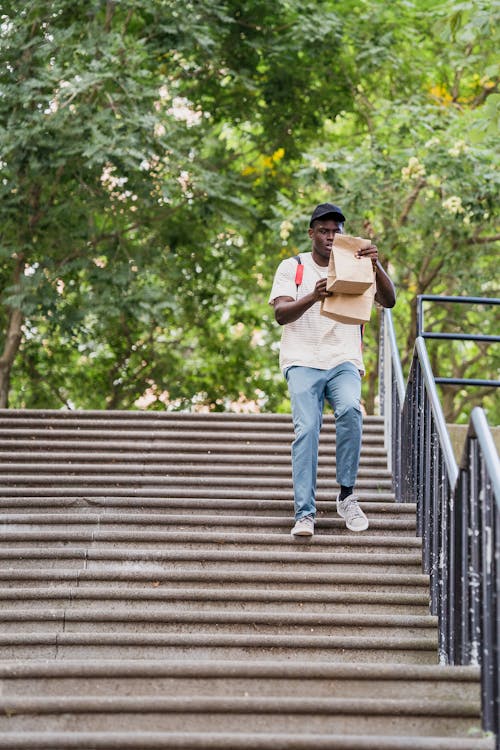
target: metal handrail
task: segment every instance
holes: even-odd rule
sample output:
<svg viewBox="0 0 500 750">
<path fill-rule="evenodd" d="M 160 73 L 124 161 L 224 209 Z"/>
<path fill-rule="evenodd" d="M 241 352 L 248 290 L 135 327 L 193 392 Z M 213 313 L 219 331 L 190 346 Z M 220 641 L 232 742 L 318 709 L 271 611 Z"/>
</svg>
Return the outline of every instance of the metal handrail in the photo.
<svg viewBox="0 0 500 750">
<path fill-rule="evenodd" d="M 448 566 L 454 574 L 449 576 L 447 594 L 450 606 L 450 614 L 446 634 L 448 661 L 453 664 L 479 664 L 481 668 L 481 694 L 483 727 L 496 733 L 497 749 L 500 745 L 500 531 L 500 462 L 484 412 L 481 408 L 475 407 L 472 412 L 460 467 L 460 472 L 453 499 L 455 511 L 450 517 L 448 531 L 450 542 Z"/>
<path fill-rule="evenodd" d="M 395 381 L 398 392 L 398 396 L 402 403 L 405 391 L 405 386 L 403 372 L 398 351 L 394 327 L 391 312 L 389 308 L 385 309 L 384 322 L 387 326 L 387 333 L 389 344 L 389 348 L 392 364 L 394 371 Z"/>
<path fill-rule="evenodd" d="M 474 333 L 476 334 L 435 332 L 424 330 L 423 301 L 431 301 L 439 304 L 448 302 L 460 304 L 478 304 L 492 306 L 500 305 L 500 298 L 470 297 L 459 297 L 435 295 L 417 295 L 417 327 L 416 336 L 426 339 L 445 340 L 455 340 L 470 341 L 482 343 L 491 343 L 500 342 L 500 336 L 496 335 Z M 496 379 L 442 377 L 434 376 L 434 383 L 450 385 L 466 385 L 488 387 L 500 387 L 500 380 Z"/>
<path fill-rule="evenodd" d="M 472 411 L 471 416 L 471 425 L 469 428 L 469 435 L 474 435 L 478 439 L 483 457 L 493 486 L 493 491 L 500 508 L 500 460 L 498 454 L 484 411 L 476 406 Z M 462 462 L 460 466 L 462 469 Z"/>
<path fill-rule="evenodd" d="M 429 358 L 427 352 L 424 339 L 421 337 L 417 337 L 415 345 L 415 350 L 419 360 L 425 385 L 427 392 L 436 428 L 446 464 L 448 478 L 451 487 L 454 487 L 458 476 L 458 468 L 445 420 L 435 383 Z"/>
<path fill-rule="evenodd" d="M 400 498 L 400 490 L 398 482 L 399 474 L 396 467 L 399 459 L 397 452 L 398 438 L 400 434 L 401 424 L 400 410 L 404 399 L 405 386 L 402 368 L 398 350 L 392 317 L 390 309 L 385 308 L 381 320 L 381 330 L 379 342 L 379 387 L 380 411 L 384 416 L 385 427 L 384 432 L 386 449 L 388 457 L 389 470 L 393 472 L 393 486 L 398 502 Z M 392 408 L 385 408 L 390 404 Z"/>
<path fill-rule="evenodd" d="M 393 472 L 394 489 L 397 501 L 415 502 L 417 509 L 417 534 L 422 536 L 423 569 L 430 577 L 430 612 L 438 615 L 440 661 L 450 664 L 480 664 L 481 671 L 482 722 L 484 729 L 496 734 L 496 749 L 500 750 L 500 636 L 498 624 L 500 620 L 500 461 L 483 409 L 477 407 L 472 410 L 462 461 L 457 465 L 446 426 L 423 336 L 417 338 L 406 389 L 401 393 L 402 373 L 390 310 L 383 310 L 380 347 L 380 405 L 390 440 L 388 447 L 388 462 Z"/>
<path fill-rule="evenodd" d="M 490 305 L 500 305 L 500 298 L 470 297 L 462 297 L 438 295 L 422 294 L 417 296 L 417 330 L 416 335 L 426 338 L 448 338 L 470 340 L 495 341 L 500 341 L 500 336 L 487 336 L 480 334 L 453 334 L 426 332 L 424 328 L 423 307 L 423 301 L 431 301 L 439 303 L 473 304 Z"/>
</svg>

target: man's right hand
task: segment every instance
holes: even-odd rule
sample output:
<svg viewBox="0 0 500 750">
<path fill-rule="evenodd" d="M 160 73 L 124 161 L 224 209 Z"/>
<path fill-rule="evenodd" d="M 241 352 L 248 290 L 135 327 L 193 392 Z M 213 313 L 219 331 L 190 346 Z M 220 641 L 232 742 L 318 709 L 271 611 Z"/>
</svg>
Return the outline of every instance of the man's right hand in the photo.
<svg viewBox="0 0 500 750">
<path fill-rule="evenodd" d="M 315 298 L 315 301 L 321 301 L 326 298 L 332 296 L 333 293 L 326 289 L 327 280 L 328 279 L 324 278 L 317 281 L 315 287 L 313 294 Z"/>
<path fill-rule="evenodd" d="M 326 298 L 332 296 L 332 292 L 326 291 L 326 285 L 327 279 L 324 278 L 317 281 L 313 291 L 297 300 L 290 297 L 279 297 L 274 300 L 275 319 L 281 325 L 293 322 L 299 319 L 303 314 L 307 310 L 316 303 L 321 301 Z"/>
</svg>

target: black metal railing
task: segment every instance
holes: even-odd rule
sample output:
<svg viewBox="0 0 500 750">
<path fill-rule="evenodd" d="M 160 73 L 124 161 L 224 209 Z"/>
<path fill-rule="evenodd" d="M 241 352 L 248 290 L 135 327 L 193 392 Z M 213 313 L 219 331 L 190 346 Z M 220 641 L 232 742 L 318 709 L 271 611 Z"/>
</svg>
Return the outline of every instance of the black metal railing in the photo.
<svg viewBox="0 0 500 750">
<path fill-rule="evenodd" d="M 383 310 L 380 346 L 380 403 L 385 422 L 389 462 L 392 470 L 396 501 L 415 502 L 417 510 L 417 534 L 422 537 L 422 565 L 430 580 L 430 611 L 439 617 L 439 657 L 441 662 L 451 664 L 479 664 L 481 669 L 483 729 L 496 733 L 496 748 L 500 750 L 500 674 L 499 669 L 500 627 L 498 607 L 500 591 L 500 463 L 483 410 L 477 407 L 472 412 L 463 459 L 458 467 L 452 448 L 436 387 L 436 381 L 427 354 L 422 317 L 410 371 L 405 389 L 390 310 Z M 462 301 L 466 298 L 444 298 L 448 301 Z M 487 301 L 497 305 L 500 300 Z"/>
<path fill-rule="evenodd" d="M 380 412 L 384 417 L 385 427 L 384 431 L 385 443 L 388 459 L 388 467 L 392 474 L 393 489 L 397 500 L 401 501 L 401 487 L 399 465 L 399 455 L 401 444 L 401 410 L 404 399 L 405 389 L 404 381 L 391 313 L 387 308 L 381 318 L 381 326 L 379 342 L 379 388 Z"/>
<path fill-rule="evenodd" d="M 417 300 L 417 327 L 416 336 L 426 339 L 471 341 L 478 343 L 500 343 L 500 336 L 492 334 L 454 332 L 452 333 L 432 331 L 426 331 L 424 325 L 424 302 L 432 302 L 438 305 L 448 303 L 472 306 L 482 305 L 491 306 L 500 306 L 500 298 L 438 296 L 436 295 L 418 295 Z M 500 387 L 500 380 L 496 379 L 465 378 L 445 377 L 435 375 L 434 382 L 439 384 L 458 385 L 489 386 Z"/>
<path fill-rule="evenodd" d="M 500 711 L 500 504 L 500 461 L 483 410 L 477 407 L 472 412 L 457 483 L 453 498 L 453 512 L 448 514 L 448 525 L 445 534 L 449 541 L 446 565 L 449 571 L 446 596 L 449 615 L 443 637 L 449 664 L 480 664 L 482 701 L 483 727 L 496 733 L 498 747 Z"/>
</svg>

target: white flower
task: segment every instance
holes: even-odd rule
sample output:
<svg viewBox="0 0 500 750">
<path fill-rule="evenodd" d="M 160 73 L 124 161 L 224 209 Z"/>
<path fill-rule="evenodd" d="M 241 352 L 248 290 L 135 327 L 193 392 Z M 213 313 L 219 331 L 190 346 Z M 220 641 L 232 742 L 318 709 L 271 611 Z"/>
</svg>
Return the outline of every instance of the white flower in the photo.
<svg viewBox="0 0 500 750">
<path fill-rule="evenodd" d="M 438 188 L 441 184 L 441 180 L 439 176 L 435 174 L 431 174 L 427 179 L 427 181 L 428 185 L 434 188 Z"/>
<path fill-rule="evenodd" d="M 324 172 L 328 169 L 326 163 L 316 158 L 312 158 L 312 166 L 317 170 L 320 172 Z"/>
<path fill-rule="evenodd" d="M 401 171 L 402 179 L 405 181 L 410 181 L 418 179 L 424 177 L 426 171 L 425 166 L 419 162 L 418 158 L 413 156 L 409 159 L 407 167 L 404 167 Z"/>
<path fill-rule="evenodd" d="M 281 223 L 280 228 L 280 236 L 283 241 L 286 241 L 290 235 L 290 233 L 293 228 L 293 223 L 288 220 L 286 220 Z"/>
<path fill-rule="evenodd" d="M 433 137 L 425 143 L 425 148 L 429 149 L 437 145 L 439 145 L 439 140 L 437 137 Z"/>
<path fill-rule="evenodd" d="M 192 103 L 186 97 L 175 97 L 172 101 L 172 106 L 167 111 L 167 113 L 179 121 L 184 121 L 188 127 L 191 127 L 198 124 L 202 118 L 202 112 L 193 109 Z"/>
<path fill-rule="evenodd" d="M 465 213 L 463 208 L 461 198 L 458 196 L 450 196 L 449 198 L 442 202 L 442 206 L 445 210 L 454 215 Z"/>
<path fill-rule="evenodd" d="M 457 157 L 464 153 L 468 150 L 467 144 L 463 140 L 459 140 L 448 150 L 448 154 L 453 157 Z"/>
</svg>

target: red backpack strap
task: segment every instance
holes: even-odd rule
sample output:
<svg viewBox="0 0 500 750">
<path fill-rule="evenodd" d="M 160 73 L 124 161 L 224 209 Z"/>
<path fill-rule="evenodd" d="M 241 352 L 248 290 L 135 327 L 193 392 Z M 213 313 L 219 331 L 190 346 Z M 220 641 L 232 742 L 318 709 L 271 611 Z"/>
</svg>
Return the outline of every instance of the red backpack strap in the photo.
<svg viewBox="0 0 500 750">
<path fill-rule="evenodd" d="M 297 296 L 298 294 L 298 289 L 301 284 L 303 279 L 304 267 L 301 260 L 300 255 L 293 256 L 296 261 L 297 265 L 295 277 L 295 282 L 297 290 Z"/>
</svg>

